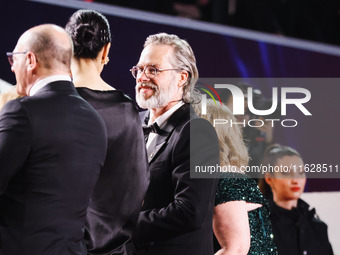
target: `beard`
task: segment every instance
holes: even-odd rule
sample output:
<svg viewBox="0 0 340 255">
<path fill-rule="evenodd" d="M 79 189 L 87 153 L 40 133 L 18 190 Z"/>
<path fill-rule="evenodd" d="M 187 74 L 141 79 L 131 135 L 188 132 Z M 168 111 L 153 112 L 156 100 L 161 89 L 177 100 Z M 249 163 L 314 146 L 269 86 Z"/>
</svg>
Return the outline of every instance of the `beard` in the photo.
<svg viewBox="0 0 340 255">
<path fill-rule="evenodd" d="M 171 100 L 172 99 L 175 92 L 176 87 L 174 84 L 170 84 L 166 88 L 162 87 L 158 87 L 158 86 L 150 82 L 146 82 L 142 83 L 138 83 L 136 86 L 136 99 L 137 103 L 141 108 L 146 109 L 151 109 L 160 108 L 166 106 Z M 146 98 L 146 95 L 140 93 L 140 89 L 143 87 L 151 88 L 154 92 L 149 98 Z"/>
</svg>

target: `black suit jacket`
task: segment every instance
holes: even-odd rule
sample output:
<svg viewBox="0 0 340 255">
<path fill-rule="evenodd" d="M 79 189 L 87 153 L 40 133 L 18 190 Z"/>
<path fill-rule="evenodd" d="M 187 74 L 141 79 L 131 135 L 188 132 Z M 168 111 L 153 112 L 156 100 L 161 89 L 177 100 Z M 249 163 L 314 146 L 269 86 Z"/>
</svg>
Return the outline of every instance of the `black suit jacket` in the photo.
<svg viewBox="0 0 340 255">
<path fill-rule="evenodd" d="M 146 152 L 142 128 L 136 105 L 126 96 L 120 90 L 106 91 L 97 91 L 86 88 L 77 88 L 78 93 L 95 108 L 106 124 L 108 137 L 108 146 L 106 159 L 93 192 L 87 214 L 87 220 L 85 226 L 85 241 L 87 249 L 89 255 L 126 255 L 126 245 L 130 240 L 135 227 L 140 210 L 149 182 L 149 178 L 148 163 L 146 157 Z"/>
<path fill-rule="evenodd" d="M 33 96 L 13 100 L 6 104 L 0 114 L 0 255 L 50 255 L 87 254 L 82 241 L 86 212 L 90 196 L 105 158 L 107 143 L 105 126 L 102 120 L 91 106 L 77 94 L 72 83 L 65 81 L 58 81 L 46 85 Z"/>
<path fill-rule="evenodd" d="M 133 237 L 139 254 L 166 255 L 208 255 L 213 254 L 212 236 L 212 217 L 216 187 L 216 178 L 206 179 L 190 177 L 190 169 L 194 170 L 194 165 L 216 165 L 219 161 L 219 149 L 217 137 L 214 129 L 208 121 L 199 118 L 194 114 L 189 105 L 185 104 L 174 113 L 167 121 L 161 132 L 153 141 L 148 150 L 148 155 L 150 167 L 150 183 L 139 218 L 136 231 Z M 141 114 L 143 119 L 149 115 L 148 111 Z"/>
<path fill-rule="evenodd" d="M 273 229 L 274 241 L 277 247 L 279 255 L 283 255 L 287 254 L 292 255 L 297 255 L 306 253 L 308 255 L 333 255 L 333 250 L 328 238 L 328 234 L 327 225 L 318 218 L 315 209 L 310 209 L 308 204 L 301 199 L 298 200 L 297 207 L 293 207 L 291 211 L 278 206 L 271 198 L 270 201 L 270 217 Z"/>
</svg>

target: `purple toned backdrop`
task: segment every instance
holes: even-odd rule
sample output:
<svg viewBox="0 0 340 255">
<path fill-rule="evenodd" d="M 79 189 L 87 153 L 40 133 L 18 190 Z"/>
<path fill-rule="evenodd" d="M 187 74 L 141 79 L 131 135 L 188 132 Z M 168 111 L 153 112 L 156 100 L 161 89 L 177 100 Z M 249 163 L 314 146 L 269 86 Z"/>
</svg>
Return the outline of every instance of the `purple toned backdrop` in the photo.
<svg viewBox="0 0 340 255">
<path fill-rule="evenodd" d="M 192 46 L 196 56 L 201 77 L 275 77 L 290 78 L 299 77 L 303 78 L 320 77 L 339 77 L 340 57 L 335 55 L 304 50 L 299 47 L 291 47 L 263 42 L 255 35 L 253 39 L 244 39 L 224 34 L 209 32 L 169 25 L 162 25 L 157 23 L 119 17 L 105 13 L 110 23 L 113 37 L 110 55 L 110 62 L 103 72 L 103 78 L 114 87 L 122 90 L 134 99 L 134 86 L 135 82 L 129 71 L 130 67 L 137 63 L 145 38 L 150 34 L 161 32 L 174 33 L 187 40 Z M 340 86 L 320 86 L 311 87 L 312 99 L 308 106 L 314 118 L 305 118 L 297 117 L 301 120 L 300 127 L 288 130 L 276 129 L 275 140 L 298 148 L 306 161 L 318 163 L 321 159 L 334 164 L 339 163 L 340 152 L 339 147 L 340 142 L 338 113 L 339 103 L 337 98 L 340 93 Z M 0 4 L 1 10 L 0 20 L 2 35 L 0 42 L 0 78 L 1 78 L 15 85 L 15 77 L 11 71 L 5 55 L 6 51 L 12 51 L 18 38 L 24 31 L 33 26 L 44 23 L 53 23 L 64 26 L 75 9 L 25 1 L 4 1 Z M 340 179 L 331 180 L 310 180 L 307 187 L 307 191 L 332 190 L 340 190 Z M 271 87 L 258 87 L 268 96 L 271 92 Z"/>
</svg>

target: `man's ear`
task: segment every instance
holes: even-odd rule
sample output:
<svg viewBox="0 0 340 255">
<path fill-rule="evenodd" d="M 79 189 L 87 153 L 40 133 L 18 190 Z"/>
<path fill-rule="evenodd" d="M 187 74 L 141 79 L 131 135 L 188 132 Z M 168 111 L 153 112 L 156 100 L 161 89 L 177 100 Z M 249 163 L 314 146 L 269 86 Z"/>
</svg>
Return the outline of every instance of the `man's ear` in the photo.
<svg viewBox="0 0 340 255">
<path fill-rule="evenodd" d="M 180 87 L 181 87 L 185 84 L 189 77 L 189 73 L 187 71 L 183 70 L 180 72 L 180 78 L 177 86 Z"/>
<path fill-rule="evenodd" d="M 26 57 L 26 61 L 28 70 L 34 70 L 36 68 L 38 61 L 34 53 L 32 52 L 28 52 Z"/>
</svg>

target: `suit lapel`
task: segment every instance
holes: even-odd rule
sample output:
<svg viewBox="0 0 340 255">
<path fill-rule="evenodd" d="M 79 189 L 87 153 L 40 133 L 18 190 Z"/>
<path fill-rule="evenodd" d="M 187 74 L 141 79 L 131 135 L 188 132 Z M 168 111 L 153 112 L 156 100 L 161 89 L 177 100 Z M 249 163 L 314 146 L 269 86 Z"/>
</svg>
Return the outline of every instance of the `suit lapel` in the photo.
<svg viewBox="0 0 340 255">
<path fill-rule="evenodd" d="M 157 135 L 154 140 L 153 140 L 148 148 L 147 147 L 148 162 L 151 163 L 155 156 L 158 152 L 163 146 L 166 143 L 167 137 L 162 136 L 158 135 Z M 161 139 L 158 138 L 162 137 L 161 138 Z"/>
<path fill-rule="evenodd" d="M 156 135 L 156 136 L 152 142 L 147 150 L 148 160 L 149 164 L 155 159 L 158 153 L 162 147 L 166 144 L 174 130 L 177 125 L 182 122 L 182 119 L 186 117 L 189 119 L 189 105 L 185 104 L 173 113 L 162 128 L 160 133 Z M 148 113 L 144 114 L 144 118 L 148 118 Z"/>
</svg>

